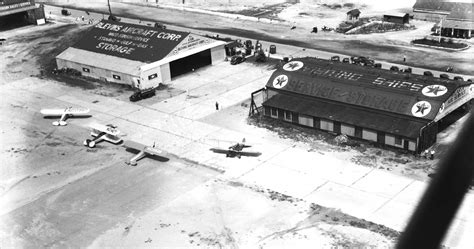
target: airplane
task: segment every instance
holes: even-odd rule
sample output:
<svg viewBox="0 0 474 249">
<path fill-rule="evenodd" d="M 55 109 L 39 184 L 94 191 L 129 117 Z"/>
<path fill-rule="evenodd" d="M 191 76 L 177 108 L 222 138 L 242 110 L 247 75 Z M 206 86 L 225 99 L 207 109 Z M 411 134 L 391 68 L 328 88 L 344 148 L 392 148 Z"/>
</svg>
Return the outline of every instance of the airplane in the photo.
<svg viewBox="0 0 474 249">
<path fill-rule="evenodd" d="M 55 126 L 63 126 L 67 125 L 66 119 L 70 117 L 79 116 L 89 116 L 88 114 L 90 110 L 88 108 L 78 107 L 67 107 L 64 109 L 41 109 L 40 112 L 45 116 L 60 116 L 60 118 L 58 121 L 54 121 L 52 124 Z"/>
<path fill-rule="evenodd" d="M 142 144 L 136 142 L 130 141 L 125 141 L 123 146 L 127 148 L 132 150 L 139 151 L 136 155 L 131 158 L 130 160 L 126 161 L 126 164 L 133 166 L 137 166 L 137 161 L 147 156 L 159 156 L 163 157 L 163 152 L 155 147 L 154 143 L 153 146 L 146 146 Z"/>
<path fill-rule="evenodd" d="M 246 145 L 245 142 L 245 138 L 243 138 L 242 143 L 237 143 L 231 146 L 228 149 L 214 148 L 209 149 L 215 153 L 227 154 L 226 155 L 226 157 L 235 157 L 237 156 L 240 160 L 241 156 L 246 156 L 257 157 L 261 155 L 263 153 L 257 152 L 253 152 L 245 151 L 247 152 L 241 151 L 245 148 L 251 147 L 250 145 Z"/>
<path fill-rule="evenodd" d="M 91 124 L 90 127 L 92 128 L 91 135 L 95 138 L 91 139 L 87 139 L 84 141 L 84 145 L 90 147 L 88 148 L 93 148 L 98 143 L 104 140 L 114 144 L 118 144 L 122 142 L 122 138 L 119 137 L 120 132 L 117 128 L 117 126 L 109 124 L 105 125 L 99 124 Z"/>
</svg>

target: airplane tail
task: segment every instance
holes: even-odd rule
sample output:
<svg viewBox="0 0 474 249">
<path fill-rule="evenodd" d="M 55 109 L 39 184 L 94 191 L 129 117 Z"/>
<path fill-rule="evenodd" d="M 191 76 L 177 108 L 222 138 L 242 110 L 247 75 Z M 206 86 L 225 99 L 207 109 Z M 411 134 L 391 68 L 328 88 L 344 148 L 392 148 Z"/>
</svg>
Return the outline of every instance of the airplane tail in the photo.
<svg viewBox="0 0 474 249">
<path fill-rule="evenodd" d="M 242 144 L 245 144 L 246 140 L 244 137 L 242 140 Z"/>
</svg>

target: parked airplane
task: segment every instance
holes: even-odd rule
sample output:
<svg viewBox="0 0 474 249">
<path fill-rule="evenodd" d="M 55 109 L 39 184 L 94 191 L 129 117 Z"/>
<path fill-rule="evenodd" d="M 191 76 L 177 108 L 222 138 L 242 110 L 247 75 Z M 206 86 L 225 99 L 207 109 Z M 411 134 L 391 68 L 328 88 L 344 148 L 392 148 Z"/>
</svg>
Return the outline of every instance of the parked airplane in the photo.
<svg viewBox="0 0 474 249">
<path fill-rule="evenodd" d="M 67 125 L 66 119 L 70 117 L 79 116 L 89 116 L 88 114 L 90 110 L 88 108 L 76 107 L 68 107 L 64 109 L 43 109 L 39 111 L 45 116 L 60 116 L 60 118 L 58 121 L 54 121 L 52 124 L 56 126 L 63 126 Z"/>
<path fill-rule="evenodd" d="M 91 139 L 87 139 L 84 141 L 84 145 L 90 147 L 88 148 L 93 148 L 98 143 L 104 140 L 114 144 L 118 144 L 122 142 L 122 138 L 119 137 L 120 132 L 115 125 L 107 124 L 108 125 L 97 124 L 93 124 L 89 126 L 92 128 L 91 135 L 95 138 Z"/>
<path fill-rule="evenodd" d="M 245 142 L 245 138 L 243 138 L 242 143 L 237 143 L 231 146 L 227 149 L 215 148 L 211 148 L 210 150 L 216 153 L 226 154 L 226 157 L 235 157 L 237 156 L 240 160 L 241 156 L 246 156 L 257 157 L 261 155 L 261 152 L 257 152 L 241 151 L 245 148 L 251 147 L 250 145 L 246 145 Z"/>
<path fill-rule="evenodd" d="M 156 148 L 155 149 L 155 144 L 152 146 L 146 146 L 142 144 L 136 142 L 130 141 L 125 141 L 123 146 L 129 149 L 135 150 L 136 151 L 140 151 L 136 155 L 125 163 L 133 166 L 137 166 L 137 161 L 145 157 L 146 156 L 161 156 L 163 155 L 162 151 Z"/>
</svg>

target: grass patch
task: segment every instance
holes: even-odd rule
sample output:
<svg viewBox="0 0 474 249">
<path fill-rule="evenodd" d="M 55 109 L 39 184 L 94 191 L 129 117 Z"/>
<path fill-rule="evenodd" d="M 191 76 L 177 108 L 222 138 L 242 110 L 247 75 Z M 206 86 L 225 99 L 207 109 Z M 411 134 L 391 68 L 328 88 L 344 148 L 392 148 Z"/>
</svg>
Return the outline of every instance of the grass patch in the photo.
<svg viewBox="0 0 474 249">
<path fill-rule="evenodd" d="M 413 44 L 419 44 L 432 46 L 444 48 L 449 48 L 456 49 L 467 48 L 468 46 L 467 44 L 463 43 L 456 43 L 451 39 L 446 40 L 445 38 L 441 38 L 441 40 L 435 39 L 430 39 L 424 38 L 422 39 L 417 39 L 412 41 Z"/>
</svg>

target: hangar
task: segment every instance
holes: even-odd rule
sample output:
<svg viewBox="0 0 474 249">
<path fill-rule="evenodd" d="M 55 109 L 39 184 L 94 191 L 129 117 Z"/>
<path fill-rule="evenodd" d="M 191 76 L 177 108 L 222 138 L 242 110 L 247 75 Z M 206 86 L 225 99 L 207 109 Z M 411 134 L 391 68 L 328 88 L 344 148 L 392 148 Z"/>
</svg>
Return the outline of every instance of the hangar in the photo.
<svg viewBox="0 0 474 249">
<path fill-rule="evenodd" d="M 103 20 L 96 25 L 78 42 L 61 53 L 56 58 L 58 68 L 72 68 L 80 71 L 83 75 L 107 81 L 130 85 L 140 89 L 155 87 L 162 83 L 170 82 L 173 78 L 198 68 L 217 63 L 225 59 L 224 42 L 186 32 L 151 27 L 126 23 Z"/>
<path fill-rule="evenodd" d="M 349 136 L 418 153 L 428 148 L 436 142 L 437 133 L 450 122 L 465 114 L 470 107 L 471 100 L 474 95 L 474 86 L 468 82 L 455 81 L 361 66 L 307 57 L 293 60 L 281 66 L 272 74 L 267 83 L 264 91 L 263 114 L 269 117 L 304 126 Z"/>
</svg>

